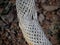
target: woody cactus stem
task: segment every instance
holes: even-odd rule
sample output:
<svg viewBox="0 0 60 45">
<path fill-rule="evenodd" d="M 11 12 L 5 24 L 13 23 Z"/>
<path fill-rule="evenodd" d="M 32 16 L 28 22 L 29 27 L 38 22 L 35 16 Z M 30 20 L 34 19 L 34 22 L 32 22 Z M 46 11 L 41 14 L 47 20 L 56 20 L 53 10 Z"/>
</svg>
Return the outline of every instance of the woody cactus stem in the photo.
<svg viewBox="0 0 60 45">
<path fill-rule="evenodd" d="M 50 41 L 48 39 L 48 37 L 47 39 L 41 27 L 38 22 L 37 15 L 37 13 L 35 9 L 35 1 L 33 0 L 16 0 L 16 2 L 17 14 L 19 21 L 19 25 L 22 31 L 23 35 L 25 39 L 29 45 L 52 45 Z"/>
</svg>

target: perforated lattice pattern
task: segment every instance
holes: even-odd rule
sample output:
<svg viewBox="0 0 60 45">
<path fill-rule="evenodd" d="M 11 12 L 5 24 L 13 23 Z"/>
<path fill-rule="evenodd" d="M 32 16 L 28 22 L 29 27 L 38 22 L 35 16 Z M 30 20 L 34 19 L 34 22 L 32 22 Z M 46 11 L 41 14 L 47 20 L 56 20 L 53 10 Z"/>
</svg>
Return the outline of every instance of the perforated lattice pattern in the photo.
<svg viewBox="0 0 60 45">
<path fill-rule="evenodd" d="M 16 0 L 16 3 L 17 13 L 19 21 L 19 25 L 22 30 L 23 36 L 24 34 L 25 39 L 28 43 L 30 45 L 52 45 L 46 37 L 39 24 L 37 18 L 37 14 L 35 8 L 34 0 Z"/>
</svg>

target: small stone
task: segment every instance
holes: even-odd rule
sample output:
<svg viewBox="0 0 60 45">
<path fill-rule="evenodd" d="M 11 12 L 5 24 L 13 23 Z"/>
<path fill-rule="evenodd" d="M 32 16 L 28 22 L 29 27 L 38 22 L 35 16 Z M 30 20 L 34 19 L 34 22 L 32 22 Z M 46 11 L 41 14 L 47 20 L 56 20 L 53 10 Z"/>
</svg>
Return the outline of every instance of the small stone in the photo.
<svg viewBox="0 0 60 45">
<path fill-rule="evenodd" d="M 43 19 L 44 21 L 44 16 L 45 15 L 41 14 L 39 16 L 39 20 L 42 24 Z"/>
<path fill-rule="evenodd" d="M 41 0 L 42 4 L 43 3 L 47 0 Z"/>
<path fill-rule="evenodd" d="M 8 36 L 8 39 L 11 39 L 11 36 Z"/>
<path fill-rule="evenodd" d="M 51 11 L 55 10 L 59 8 L 58 6 L 48 6 L 42 5 L 43 9 L 47 11 Z"/>
<path fill-rule="evenodd" d="M 6 32 L 5 34 L 6 38 L 8 36 L 8 32 Z"/>
</svg>

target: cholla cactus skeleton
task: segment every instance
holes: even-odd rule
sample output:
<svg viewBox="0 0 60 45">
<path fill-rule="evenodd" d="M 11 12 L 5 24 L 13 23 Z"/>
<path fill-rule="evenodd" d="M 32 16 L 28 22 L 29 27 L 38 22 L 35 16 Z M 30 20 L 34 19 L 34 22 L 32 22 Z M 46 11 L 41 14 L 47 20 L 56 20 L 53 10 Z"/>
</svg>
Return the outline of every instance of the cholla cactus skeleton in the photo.
<svg viewBox="0 0 60 45">
<path fill-rule="evenodd" d="M 25 39 L 28 43 L 30 45 L 53 45 L 51 43 L 46 37 L 43 31 L 42 30 L 42 29 L 39 24 L 38 22 L 36 9 L 35 8 L 35 4 L 34 0 L 16 0 L 16 2 L 17 14 L 19 21 L 19 25 L 22 31 L 23 35 Z"/>
</svg>

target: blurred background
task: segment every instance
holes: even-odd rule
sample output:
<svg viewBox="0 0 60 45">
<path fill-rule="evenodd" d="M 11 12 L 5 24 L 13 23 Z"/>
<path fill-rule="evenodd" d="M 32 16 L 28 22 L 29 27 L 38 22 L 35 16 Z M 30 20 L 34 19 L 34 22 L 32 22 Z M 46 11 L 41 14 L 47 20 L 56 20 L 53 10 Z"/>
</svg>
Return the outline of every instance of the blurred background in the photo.
<svg viewBox="0 0 60 45">
<path fill-rule="evenodd" d="M 28 45 L 23 36 L 22 31 L 21 30 L 18 23 L 19 23 L 18 18 L 17 18 L 17 12 L 16 12 L 16 0 L 0 0 L 0 45 Z M 36 4 L 37 14 L 38 15 L 38 20 L 39 20 L 39 22 L 42 28 L 43 28 L 43 30 L 45 33 L 47 37 L 52 42 L 53 45 L 60 45 L 60 3 L 59 3 L 60 1 L 59 0 L 57 1 L 57 0 L 43 0 L 41 1 L 41 0 L 36 0 L 35 3 Z M 54 7 L 53 7 L 51 9 L 50 8 L 47 8 L 46 4 L 47 5 L 51 7 L 51 6 L 54 6 L 58 8 L 54 9 Z M 55 5 L 58 4 L 58 6 Z M 46 7 L 44 7 L 44 4 Z M 46 9 L 47 8 L 47 9 Z M 48 9 L 49 9 L 49 10 Z M 52 10 L 53 9 L 53 10 Z"/>
</svg>

